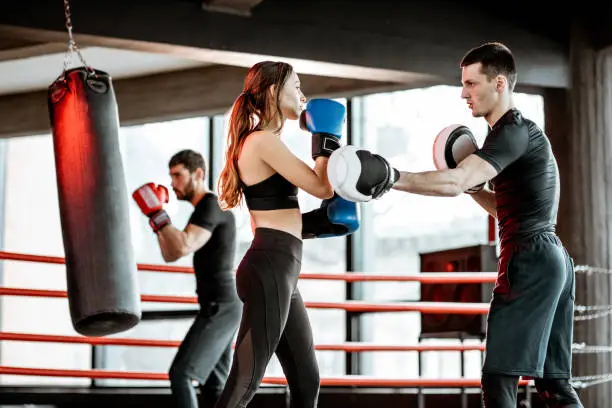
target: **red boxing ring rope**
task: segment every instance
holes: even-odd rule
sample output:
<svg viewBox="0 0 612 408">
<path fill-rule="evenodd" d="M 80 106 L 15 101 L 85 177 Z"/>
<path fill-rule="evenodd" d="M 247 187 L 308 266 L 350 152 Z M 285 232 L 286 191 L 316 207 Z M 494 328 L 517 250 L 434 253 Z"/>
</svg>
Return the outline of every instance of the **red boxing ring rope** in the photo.
<svg viewBox="0 0 612 408">
<path fill-rule="evenodd" d="M 376 303 L 357 301 L 346 301 L 344 302 L 304 302 L 307 308 L 322 309 L 339 309 L 351 312 L 417 312 L 435 314 L 433 313 L 442 314 L 450 313 L 461 314 L 484 314 L 488 313 L 489 305 L 485 303 L 429 302 L 407 302 L 385 303 Z M 9 296 L 43 297 L 62 298 L 68 297 L 66 291 L 56 290 L 30 289 L 0 287 L 0 295 Z M 141 301 L 146 302 L 176 303 L 197 304 L 197 298 L 188 296 L 143 295 L 141 295 Z"/>
<path fill-rule="evenodd" d="M 99 345 L 128 346 L 155 347 L 178 347 L 181 341 L 173 340 L 138 339 L 128 338 L 98 337 L 70 336 L 7 332 L 0 332 L 0 340 L 13 341 L 48 342 Z M 358 342 L 347 342 L 336 344 L 321 344 L 315 345 L 315 349 L 321 351 L 340 351 L 355 352 L 378 351 L 484 351 L 485 348 L 483 344 L 474 344 L 470 345 L 460 344 L 436 345 L 421 344 L 413 345 L 392 345 Z"/>
<path fill-rule="evenodd" d="M 356 273 L 352 272 L 350 273 L 300 273 L 300 279 L 319 280 L 333 280 L 349 282 L 363 282 L 367 281 L 390 282 L 418 282 L 427 284 L 446 283 L 494 283 L 497 277 L 497 273 L 493 272 L 431 272 L 408 275 L 390 274 L 374 274 Z M 17 253 L 13 252 L 0 251 L 0 260 L 8 260 L 34 262 L 56 264 L 65 264 L 65 259 L 61 257 L 45 256 Z M 136 268 L 140 271 L 155 272 L 184 273 L 189 274 L 193 273 L 193 268 L 184 266 L 175 266 L 139 263 Z"/>
</svg>

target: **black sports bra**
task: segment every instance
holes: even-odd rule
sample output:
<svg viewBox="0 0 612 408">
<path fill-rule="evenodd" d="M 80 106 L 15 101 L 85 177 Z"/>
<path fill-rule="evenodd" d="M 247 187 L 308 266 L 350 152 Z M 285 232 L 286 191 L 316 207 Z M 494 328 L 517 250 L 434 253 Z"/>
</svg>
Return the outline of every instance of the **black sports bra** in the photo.
<svg viewBox="0 0 612 408">
<path fill-rule="evenodd" d="M 298 189 L 278 173 L 276 173 L 266 179 L 253 185 L 247 186 L 242 183 L 242 188 L 247 206 L 250 210 L 267 210 L 286 209 L 299 208 L 298 198 L 297 200 Z"/>
</svg>

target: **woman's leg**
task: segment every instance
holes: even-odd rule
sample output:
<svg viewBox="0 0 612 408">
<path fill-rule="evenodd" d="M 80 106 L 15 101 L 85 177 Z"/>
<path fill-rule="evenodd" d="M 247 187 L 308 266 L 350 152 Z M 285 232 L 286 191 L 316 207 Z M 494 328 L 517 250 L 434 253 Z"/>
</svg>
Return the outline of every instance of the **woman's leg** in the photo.
<svg viewBox="0 0 612 408">
<path fill-rule="evenodd" d="M 311 327 L 305 306 L 297 287 L 291 299 L 290 310 L 286 325 L 276 350 L 276 354 L 283 369 L 289 385 L 293 408 L 313 408 L 317 406 L 320 384 L 319 370 L 316 358 Z"/>
</svg>

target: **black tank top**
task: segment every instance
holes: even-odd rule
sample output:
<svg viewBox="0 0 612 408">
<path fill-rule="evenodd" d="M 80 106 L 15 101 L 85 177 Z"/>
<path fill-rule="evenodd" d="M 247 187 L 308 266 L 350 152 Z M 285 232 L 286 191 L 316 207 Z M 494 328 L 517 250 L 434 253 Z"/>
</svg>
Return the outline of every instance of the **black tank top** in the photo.
<svg viewBox="0 0 612 408">
<path fill-rule="evenodd" d="M 299 208 L 298 197 L 297 199 L 298 189 L 278 173 L 276 173 L 262 181 L 250 186 L 243 185 L 242 189 L 244 194 L 247 206 L 251 210 L 267 210 L 288 209 Z"/>
</svg>

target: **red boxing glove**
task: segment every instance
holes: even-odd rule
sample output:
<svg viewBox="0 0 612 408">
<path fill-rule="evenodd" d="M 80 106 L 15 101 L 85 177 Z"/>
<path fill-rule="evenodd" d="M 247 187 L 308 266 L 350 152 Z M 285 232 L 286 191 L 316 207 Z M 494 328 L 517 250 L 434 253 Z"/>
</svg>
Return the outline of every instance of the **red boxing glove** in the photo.
<svg viewBox="0 0 612 408">
<path fill-rule="evenodd" d="M 168 215 L 163 208 L 163 204 L 168 203 L 169 199 L 168 191 L 166 187 L 162 185 L 156 185 L 153 183 L 147 183 L 134 191 L 132 196 L 143 213 L 146 216 L 150 218 L 150 224 L 154 231 L 156 232 L 160 230 L 165 226 L 171 223 L 171 221 Z"/>
</svg>

